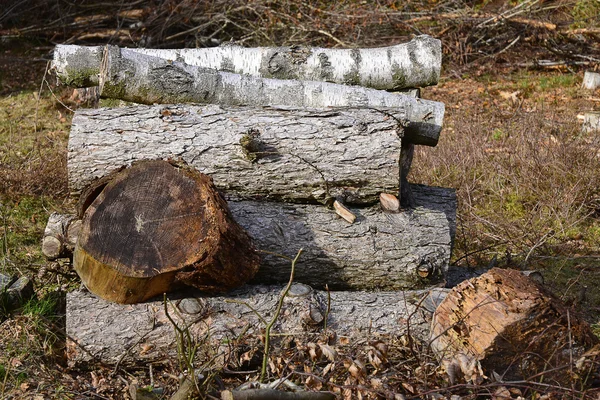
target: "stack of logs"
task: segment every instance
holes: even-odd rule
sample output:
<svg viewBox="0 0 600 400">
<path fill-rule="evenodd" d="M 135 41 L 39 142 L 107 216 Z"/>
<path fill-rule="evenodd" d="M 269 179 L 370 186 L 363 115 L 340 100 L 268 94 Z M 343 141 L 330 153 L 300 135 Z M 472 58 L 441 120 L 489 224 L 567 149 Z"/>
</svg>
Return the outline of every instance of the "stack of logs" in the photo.
<svg viewBox="0 0 600 400">
<path fill-rule="evenodd" d="M 354 50 L 307 48 L 244 48 L 233 46 L 204 49 L 156 50 L 107 47 L 57 46 L 53 66 L 61 82 L 78 87 L 99 85 L 100 96 L 139 103 L 118 108 L 80 109 L 74 116 L 69 141 L 68 170 L 71 193 L 80 199 L 76 216 L 51 215 L 42 249 L 49 258 L 70 256 L 75 249 L 74 264 L 87 287 L 104 298 L 123 303 L 136 303 L 163 291 L 179 288 L 181 272 L 161 266 L 161 278 L 140 269 L 166 262 L 173 241 L 187 248 L 196 238 L 179 226 L 195 226 L 194 215 L 204 212 L 205 207 L 172 210 L 174 203 L 188 204 L 196 199 L 186 190 L 174 187 L 149 193 L 143 189 L 149 186 L 167 187 L 173 180 L 169 171 L 141 173 L 149 165 L 142 160 L 169 160 L 168 168 L 198 171 L 211 177 L 215 186 L 227 200 L 232 219 L 249 235 L 262 260 L 251 284 L 279 284 L 290 279 L 290 258 L 303 249 L 293 280 L 317 288 L 335 290 L 329 326 L 347 317 L 340 307 L 355 314 L 353 330 L 372 329 L 390 333 L 415 310 L 403 292 L 365 293 L 355 291 L 392 291 L 427 288 L 443 282 L 449 263 L 455 227 L 456 203 L 454 190 L 407 184 L 406 180 L 415 144 L 437 145 L 444 115 L 444 104 L 419 98 L 419 87 L 437 83 L 441 66 L 441 42 L 428 36 L 420 36 L 407 43 L 386 48 Z M 107 330 L 98 320 L 100 313 L 115 308 L 113 317 L 99 320 L 128 320 L 121 305 L 109 305 L 85 292 L 70 293 L 66 313 L 68 334 L 80 344 L 72 347 L 71 362 L 84 360 L 97 353 L 106 361 L 118 356 L 104 340 L 123 340 L 122 335 L 93 335 Z M 236 295 L 265 304 L 279 294 L 280 286 L 258 289 L 246 286 Z M 239 266 L 250 271 L 232 282 L 203 275 L 210 284 L 191 284 L 202 289 L 242 282 L 253 275 L 253 255 Z M 239 308 L 231 314 L 253 319 L 243 306 L 211 300 L 212 308 Z M 136 245 L 152 256 L 121 254 Z M 132 276 L 127 282 L 106 269 L 111 266 L 120 273 Z M 99 279 L 90 278 L 90 269 L 103 270 Z M 151 229 L 154 236 L 148 240 L 135 239 Z M 133 287 L 130 281 L 152 280 Z M 147 203 L 162 203 L 158 208 L 149 209 Z M 382 312 L 379 324 L 372 316 Z M 157 356 L 150 351 L 141 358 Z M 377 311 L 364 304 L 377 304 Z M 237 251 L 252 253 L 251 247 Z M 93 314 L 88 303 L 96 304 Z M 388 304 L 386 295 L 396 299 Z"/>
<path fill-rule="evenodd" d="M 290 260 L 302 248 L 292 285 L 275 329 L 292 335 L 318 331 L 326 326 L 345 336 L 412 334 L 429 340 L 431 316 L 448 291 L 430 288 L 443 284 L 448 269 L 455 229 L 456 201 L 454 190 L 408 184 L 407 179 L 415 144 L 436 146 L 444 117 L 444 104 L 419 98 L 419 88 L 437 83 L 441 65 L 441 42 L 428 36 L 420 36 L 407 43 L 380 49 L 345 50 L 310 48 L 242 48 L 233 46 L 205 49 L 160 50 L 57 46 L 53 66 L 62 82 L 77 87 L 98 85 L 101 96 L 140 104 L 113 108 L 77 110 L 69 139 L 68 166 L 70 189 L 80 199 L 76 216 L 51 215 L 42 247 L 48 258 L 75 256 L 74 265 L 88 287 L 105 298 L 130 305 L 113 304 L 82 290 L 69 293 L 67 300 L 67 332 L 70 363 L 94 361 L 121 365 L 164 360 L 176 355 L 172 322 L 179 323 L 195 336 L 209 338 L 217 348 L 244 335 L 258 335 L 262 326 L 258 316 L 272 313 L 291 270 Z M 494 304 L 518 300 L 525 283 L 498 297 L 489 282 L 514 280 L 496 272 L 471 299 L 454 308 L 457 297 L 449 296 L 434 318 L 432 346 L 453 370 L 463 368 L 455 361 L 466 354 L 470 364 L 462 373 L 468 376 L 490 348 L 473 354 L 468 341 L 448 336 L 457 324 L 469 325 L 470 308 L 482 308 L 479 302 L 494 295 Z M 170 302 L 146 301 L 151 296 L 190 285 L 212 292 L 237 286 L 250 279 L 250 284 L 218 297 L 183 290 L 172 294 Z M 519 316 L 493 324 L 497 336 L 485 338 L 492 344 L 518 321 L 537 319 L 535 308 L 523 308 Z M 207 231 L 207 220 L 224 227 L 218 232 Z M 594 342 L 583 327 L 585 346 Z M 227 201 L 213 195 L 214 186 Z M 555 307 L 543 295 L 544 307 Z M 204 183 L 203 173 L 213 179 Z M 222 254 L 235 254 L 233 261 Z"/>
</svg>

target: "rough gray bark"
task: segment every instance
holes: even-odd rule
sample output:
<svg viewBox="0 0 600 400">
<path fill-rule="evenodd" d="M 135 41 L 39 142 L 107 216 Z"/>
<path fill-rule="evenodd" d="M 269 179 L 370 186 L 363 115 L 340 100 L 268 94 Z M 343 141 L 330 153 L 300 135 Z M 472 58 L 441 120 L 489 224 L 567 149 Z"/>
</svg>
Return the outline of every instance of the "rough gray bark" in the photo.
<svg viewBox="0 0 600 400">
<path fill-rule="evenodd" d="M 376 110 L 364 109 L 335 110 L 261 109 L 210 105 L 204 106 L 181 105 L 163 106 L 156 105 L 106 109 L 79 109 L 74 116 L 69 140 L 68 165 L 70 190 L 77 194 L 93 182 L 137 160 L 148 159 L 181 159 L 191 166 L 212 177 L 218 188 L 248 198 L 257 197 L 297 202 L 324 202 L 339 196 L 349 203 L 375 203 L 382 191 L 398 194 L 400 168 L 399 163 L 402 129 L 394 118 Z"/>
<path fill-rule="evenodd" d="M 145 55 L 138 52 L 107 45 L 104 52 L 99 81 L 100 96 L 146 104 L 163 103 L 207 103 L 229 105 L 313 107 L 358 107 L 395 108 L 397 112 L 403 114 L 403 120 L 407 121 L 407 130 L 423 132 L 427 135 L 439 133 L 442 127 L 444 114 L 444 103 L 420 99 L 379 90 L 314 81 L 280 80 L 228 73 Z"/>
<path fill-rule="evenodd" d="M 248 233 L 258 249 L 291 257 L 302 247 L 304 252 L 296 267 L 295 280 L 321 288 L 327 283 L 331 289 L 387 290 L 423 288 L 442 281 L 447 272 L 455 230 L 456 200 L 454 190 L 413 185 L 416 204 L 415 209 L 398 213 L 384 213 L 378 205 L 365 208 L 349 207 L 358 219 L 351 225 L 325 206 L 249 201 L 228 201 L 229 206 L 234 218 Z M 279 283 L 287 281 L 290 271 L 290 261 L 265 252 L 259 271 L 252 282 L 259 283 Z"/>
<path fill-rule="evenodd" d="M 139 53 L 174 61 L 178 61 L 191 65 L 235 73 L 269 78 L 326 81 L 336 83 L 357 85 L 379 89 L 393 90 L 434 85 L 439 81 L 441 65 L 441 41 L 425 35 L 421 35 L 406 43 L 387 47 L 367 49 L 332 49 L 299 47 L 249 48 L 228 45 L 214 48 L 176 49 L 129 49 Z M 102 57 L 102 47 L 88 47 L 72 45 L 57 45 L 54 54 L 53 67 L 62 81 L 67 84 L 81 87 L 98 85 L 97 77 Z"/>
<path fill-rule="evenodd" d="M 71 365 L 96 361 L 111 365 L 127 365 L 152 362 L 170 362 L 177 357 L 177 346 L 172 323 L 167 318 L 163 301 L 159 300 L 133 305 L 121 305 L 107 302 L 85 291 L 75 291 L 67 294 L 66 320 L 67 356 Z M 337 333 L 338 337 L 345 336 L 351 339 L 363 339 L 367 333 L 372 337 L 383 335 L 403 335 L 409 328 L 411 334 L 426 339 L 431 313 L 420 306 L 426 296 L 437 296 L 437 292 L 420 291 L 400 292 L 331 292 L 330 311 L 327 315 L 327 292 L 316 291 L 306 285 L 294 284 L 290 293 L 287 297 L 277 323 L 271 333 L 276 340 L 282 334 L 308 338 L 324 329 L 324 316 L 328 316 L 327 327 Z M 169 314 L 180 327 L 188 326 L 189 331 L 199 344 L 203 342 L 224 360 L 231 353 L 235 354 L 237 344 L 251 344 L 260 334 L 264 326 L 250 306 L 267 321 L 272 317 L 282 290 L 282 286 L 246 286 L 226 296 L 214 297 L 202 297 L 188 294 L 179 299 L 173 299 L 168 302 Z"/>
</svg>

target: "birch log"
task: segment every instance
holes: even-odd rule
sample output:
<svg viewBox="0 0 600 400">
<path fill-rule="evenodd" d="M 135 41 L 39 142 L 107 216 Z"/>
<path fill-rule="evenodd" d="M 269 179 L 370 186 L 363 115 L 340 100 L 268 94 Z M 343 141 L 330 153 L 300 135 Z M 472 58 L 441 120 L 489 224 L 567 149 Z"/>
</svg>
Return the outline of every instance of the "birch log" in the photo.
<svg viewBox="0 0 600 400">
<path fill-rule="evenodd" d="M 68 170 L 70 190 L 76 194 L 96 180 L 137 160 L 179 158 L 200 171 L 211 176 L 218 188 L 246 198 L 258 197 L 296 202 L 324 202 L 333 197 L 341 197 L 348 203 L 375 203 L 381 192 L 398 193 L 402 128 L 394 118 L 378 111 L 365 109 L 339 110 L 258 109 L 210 105 L 204 106 L 181 105 L 165 106 L 154 105 L 107 109 L 79 109 L 73 118 L 68 147 Z"/>
<path fill-rule="evenodd" d="M 351 225 L 325 206 L 248 201 L 227 201 L 234 219 L 250 236 L 258 249 L 291 257 L 302 247 L 304 252 L 296 267 L 295 280 L 322 289 L 326 283 L 332 289 L 352 289 L 389 290 L 423 288 L 441 282 L 447 271 L 455 232 L 456 200 L 454 190 L 413 185 L 413 192 L 418 205 L 415 209 L 399 213 L 387 213 L 381 210 L 379 205 L 363 208 L 350 207 L 350 211 L 358 217 Z M 275 255 L 263 254 L 262 263 L 253 283 L 279 283 L 287 281 L 290 271 L 289 261 Z"/>
<path fill-rule="evenodd" d="M 426 35 L 421 35 L 406 43 L 388 47 L 364 49 L 334 49 L 299 47 L 247 48 L 236 46 L 225 46 L 213 48 L 181 49 L 129 49 L 138 53 L 184 63 L 189 65 L 214 69 L 222 71 L 267 78 L 323 81 L 389 90 L 395 90 L 433 85 L 439 81 L 441 65 L 441 41 Z M 61 81 L 69 85 L 81 87 L 98 85 L 98 76 L 102 55 L 102 47 L 88 47 L 72 45 L 57 45 L 54 54 L 53 67 Z"/>
<path fill-rule="evenodd" d="M 379 90 L 314 81 L 282 80 L 263 78 L 218 71 L 202 67 L 191 66 L 181 62 L 167 60 L 112 46 L 107 46 L 104 51 L 99 81 L 100 96 L 145 104 L 164 103 L 204 103 L 232 105 L 311 107 L 315 108 L 328 107 L 356 107 L 395 108 L 397 112 L 403 114 L 403 120 L 407 121 L 407 130 L 421 132 L 425 135 L 438 135 L 442 127 L 445 104 Z"/>
<path fill-rule="evenodd" d="M 107 302 L 85 291 L 75 291 L 67 294 L 66 320 L 67 354 L 70 365 L 98 362 L 108 365 L 127 365 L 145 363 L 171 363 L 177 356 L 177 344 L 172 323 L 168 320 L 163 301 L 159 300 L 133 305 L 121 305 Z M 336 332 L 337 337 L 348 337 L 352 340 L 364 339 L 367 334 L 372 338 L 383 335 L 398 336 L 409 332 L 416 337 L 426 338 L 431 313 L 420 306 L 424 298 L 436 304 L 445 295 L 443 291 L 376 292 L 331 292 L 330 311 L 327 315 L 327 292 L 313 290 L 310 286 L 295 283 L 285 301 L 278 321 L 272 330 L 272 338 L 276 345 L 281 338 L 280 334 L 310 341 L 316 340 L 314 334 L 322 331 L 326 315 L 328 328 Z M 237 346 L 258 344 L 258 338 L 264 326 L 253 310 L 268 320 L 272 318 L 281 290 L 281 286 L 246 286 L 225 297 L 204 297 L 187 294 L 182 298 L 174 298 L 168 302 L 168 313 L 181 328 L 186 324 L 195 340 L 207 347 L 201 347 L 199 353 L 209 347 L 221 359 L 235 360 L 240 350 Z"/>
</svg>

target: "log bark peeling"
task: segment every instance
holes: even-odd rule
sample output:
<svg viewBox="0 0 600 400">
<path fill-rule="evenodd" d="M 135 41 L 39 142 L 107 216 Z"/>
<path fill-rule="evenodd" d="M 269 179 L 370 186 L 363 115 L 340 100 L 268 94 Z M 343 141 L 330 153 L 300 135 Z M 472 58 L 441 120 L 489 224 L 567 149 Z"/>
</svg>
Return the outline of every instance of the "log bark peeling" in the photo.
<svg viewBox="0 0 600 400">
<path fill-rule="evenodd" d="M 128 365 L 144 363 L 168 363 L 177 357 L 176 342 L 173 325 L 167 318 L 163 301 L 159 300 L 133 305 L 121 305 L 105 301 L 84 290 L 79 290 L 67 294 L 66 322 L 67 344 L 67 357 L 71 365 L 99 362 L 109 365 Z M 419 306 L 424 296 L 433 296 L 427 291 L 389 292 L 368 293 L 364 292 L 330 292 L 330 309 L 327 315 L 327 292 L 313 290 L 309 285 L 294 284 L 284 303 L 280 316 L 272 331 L 273 339 L 292 336 L 305 340 L 313 340 L 315 334 L 322 332 L 326 315 L 328 329 L 335 331 L 338 337 L 347 337 L 353 340 L 363 339 L 367 333 L 371 338 L 383 335 L 400 336 L 409 330 L 416 337 L 426 337 L 431 313 Z M 239 351 L 238 346 L 251 345 L 252 341 L 258 341 L 264 326 L 255 313 L 269 319 L 281 294 L 282 286 L 245 286 L 227 296 L 213 297 L 185 294 L 183 298 L 172 297 L 168 304 L 168 313 L 180 327 L 186 327 L 198 343 L 211 347 L 223 362 L 231 355 Z"/>
<path fill-rule="evenodd" d="M 143 54 L 200 67 L 210 68 L 227 72 L 268 78 L 325 81 L 342 84 L 358 85 L 375 89 L 394 90 L 435 85 L 439 79 L 442 59 L 441 42 L 427 35 L 421 35 L 408 42 L 388 47 L 365 49 L 334 49 L 298 47 L 248 48 L 232 45 L 210 48 L 182 49 L 127 49 Z M 61 81 L 71 86 L 84 87 L 97 85 L 103 47 L 89 47 L 73 45 L 58 45 L 55 50 L 52 66 Z"/>
<path fill-rule="evenodd" d="M 376 110 L 360 109 L 341 110 L 262 109 L 238 107 L 177 105 L 165 106 L 156 105 L 128 107 L 115 109 L 92 109 L 78 110 L 73 119 L 68 148 L 68 170 L 70 190 L 76 195 L 93 182 L 137 160 L 150 159 L 181 159 L 189 165 L 212 177 L 217 188 L 247 198 L 262 198 L 295 202 L 325 202 L 338 197 L 348 203 L 368 204 L 377 202 L 381 192 L 399 193 L 402 128 L 393 117 Z"/>
<path fill-rule="evenodd" d="M 455 231 L 456 207 L 456 198 L 453 190 L 412 185 L 417 205 L 415 209 L 399 213 L 386 213 L 377 205 L 364 208 L 353 207 L 349 209 L 358 217 L 354 223 L 350 224 L 337 215 L 334 211 L 323 206 L 250 201 L 227 201 L 234 219 L 246 230 L 259 250 L 293 257 L 299 248 L 303 248 L 304 252 L 296 267 L 295 281 L 306 283 L 320 289 L 327 283 L 330 288 L 362 290 L 391 290 L 428 287 L 443 281 L 448 268 Z M 277 256 L 265 253 L 254 283 L 277 283 L 286 282 L 289 276 L 290 266 L 288 261 Z"/>
</svg>

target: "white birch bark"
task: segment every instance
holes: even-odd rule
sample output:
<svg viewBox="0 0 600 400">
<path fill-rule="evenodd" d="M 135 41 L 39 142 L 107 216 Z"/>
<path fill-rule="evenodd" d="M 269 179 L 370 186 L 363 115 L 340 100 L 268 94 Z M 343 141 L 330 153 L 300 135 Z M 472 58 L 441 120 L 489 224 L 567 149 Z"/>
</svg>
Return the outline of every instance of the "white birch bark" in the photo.
<svg viewBox="0 0 600 400">
<path fill-rule="evenodd" d="M 409 42 L 387 47 L 360 49 L 333 49 L 300 47 L 246 48 L 232 45 L 212 48 L 184 49 L 130 49 L 139 53 L 196 66 L 210 68 L 222 71 L 268 78 L 321 81 L 362 86 L 378 89 L 395 90 L 433 85 L 439 81 L 441 65 L 441 41 L 422 34 Z M 97 86 L 102 48 L 70 45 L 59 45 L 55 49 L 53 67 L 62 81 L 70 85 L 81 86 Z"/>
<path fill-rule="evenodd" d="M 128 49 L 120 49 L 115 46 L 107 46 L 104 51 L 99 83 L 101 96 L 145 104 L 164 103 L 205 103 L 228 105 L 311 107 L 315 108 L 335 107 L 392 108 L 403 115 L 408 132 L 416 131 L 425 136 L 438 135 L 442 128 L 444 113 L 444 104 L 442 103 L 384 91 L 353 86 L 340 85 L 326 82 L 270 79 L 223 72 L 150 56 Z"/>
<path fill-rule="evenodd" d="M 181 159 L 201 172 L 210 175 L 218 188 L 245 198 L 257 197 L 297 202 L 324 202 L 333 197 L 341 197 L 349 203 L 376 203 L 381 192 L 398 193 L 402 128 L 394 118 L 385 113 L 368 109 L 326 110 L 225 107 L 213 105 L 201 106 L 188 105 L 166 106 L 155 105 L 107 109 L 80 109 L 74 116 L 69 140 L 68 163 L 69 184 L 72 192 L 77 194 L 95 180 L 135 161 L 146 159 Z"/>
</svg>

